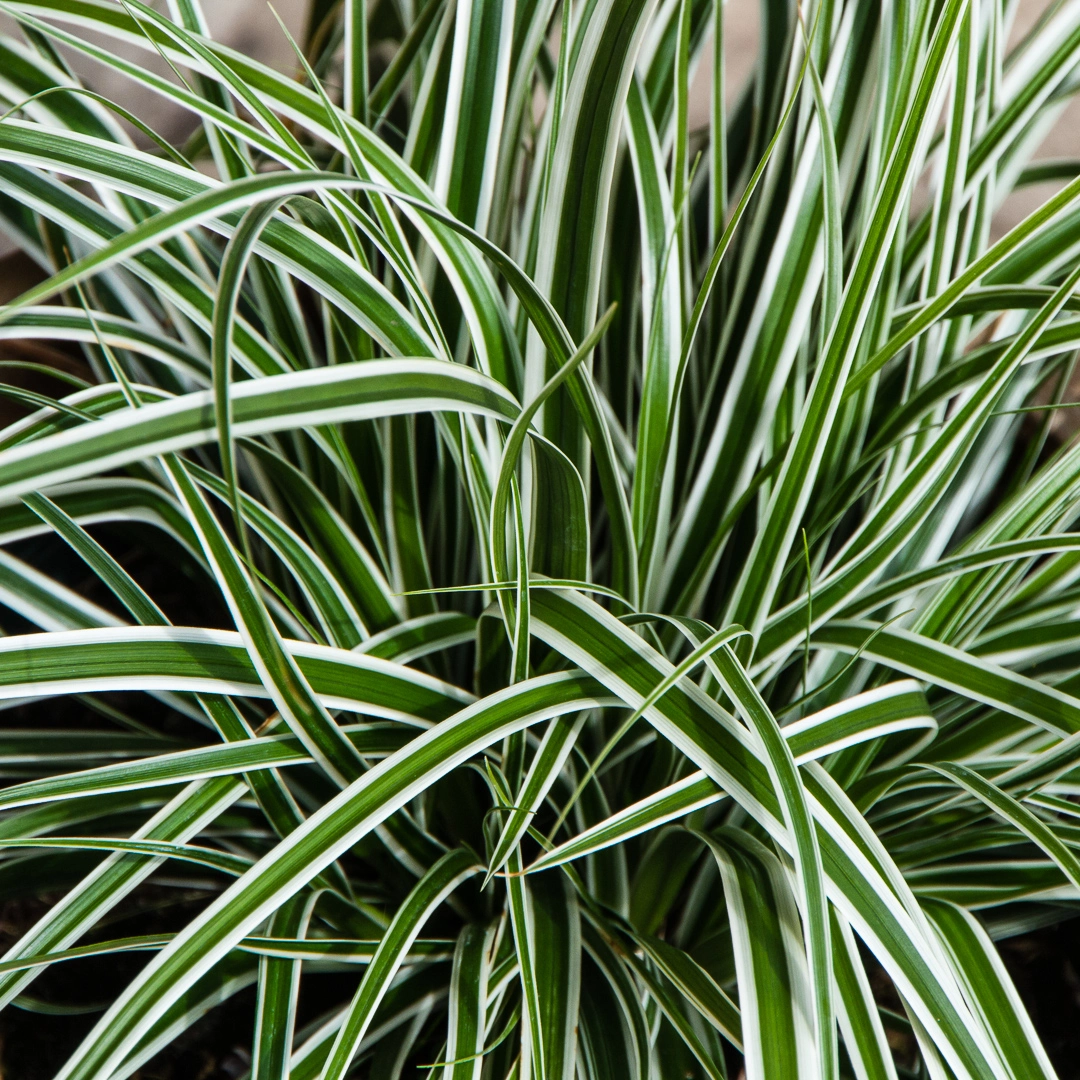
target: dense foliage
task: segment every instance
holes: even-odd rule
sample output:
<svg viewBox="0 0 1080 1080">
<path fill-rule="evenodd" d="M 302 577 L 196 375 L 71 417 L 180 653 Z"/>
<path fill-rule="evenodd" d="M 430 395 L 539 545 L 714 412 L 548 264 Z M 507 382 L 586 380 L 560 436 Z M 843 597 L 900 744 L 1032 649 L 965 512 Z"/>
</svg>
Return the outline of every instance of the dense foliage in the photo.
<svg viewBox="0 0 1080 1080">
<path fill-rule="evenodd" d="M 741 94 L 725 98 L 724 5 L 718 0 L 315 0 L 293 79 L 211 41 L 198 0 L 7 0 L 17 35 L 0 41 L 0 227 L 42 271 L 0 314 L 5 405 L 18 417 L 0 432 L 0 696 L 9 710 L 0 731 L 0 896 L 21 919 L 0 965 L 0 1004 L 50 1014 L 64 1080 L 155 1076 L 224 1009 L 255 1080 L 425 1077 L 552 1080 L 747 1076 L 747 1080 L 1052 1077 L 1053 1071 L 993 941 L 1070 917 L 1079 898 L 1080 615 L 1080 449 L 1055 435 L 1080 345 L 1080 162 L 1030 162 L 1078 84 L 1080 2 L 1062 0 L 1009 52 L 1012 0 L 763 0 L 758 64 Z M 1013 188 L 1053 179 L 1058 193 L 997 241 L 993 215 Z M 184 112 L 194 134 L 175 146 L 138 118 L 151 95 Z M 699 64 L 712 71 L 708 130 L 689 130 L 690 85 Z M 121 105 L 86 90 L 103 64 L 130 83 Z"/>
</svg>

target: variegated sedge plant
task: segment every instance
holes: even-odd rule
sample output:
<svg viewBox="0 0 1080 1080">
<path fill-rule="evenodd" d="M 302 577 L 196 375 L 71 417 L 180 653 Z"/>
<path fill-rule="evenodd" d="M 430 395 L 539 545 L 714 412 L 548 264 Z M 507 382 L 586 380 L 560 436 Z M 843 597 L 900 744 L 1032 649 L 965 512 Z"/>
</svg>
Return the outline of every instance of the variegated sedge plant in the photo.
<svg viewBox="0 0 1080 1080">
<path fill-rule="evenodd" d="M 1080 349 L 1080 162 L 1032 159 L 1078 84 L 1080 2 L 1059 0 L 1014 48 L 1008 0 L 766 0 L 757 67 L 737 97 L 725 96 L 725 5 L 719 0 L 315 0 L 292 78 L 212 41 L 198 0 L 2 0 L 17 35 L 0 41 L 0 211 L 4 233 L 42 268 L 42 281 L 0 310 L 0 338 L 63 347 L 76 358 L 53 396 L 25 388 L 26 360 L 5 361 L 3 393 L 26 413 L 0 433 L 0 543 L 0 590 L 9 635 L 0 640 L 0 697 L 31 719 L 0 727 L 0 873 L 8 896 L 49 889 L 54 900 L 0 959 L 0 1003 L 29 1008 L 41 973 L 134 949 L 149 954 L 57 1073 L 64 1080 L 131 1077 L 221 1003 L 249 995 L 251 1080 L 429 1077 L 481 1080 L 1016 1078 L 1055 1075 L 993 941 L 1070 917 L 1080 896 L 1076 788 L 1080 735 L 1080 448 L 1049 437 Z M 109 923 L 154 888 L 184 891 L 178 932 L 118 938 Z M 1010 191 L 1053 179 L 1058 193 L 998 240 L 991 222 Z M 187 116 L 196 134 L 173 146 L 136 115 L 150 94 Z M 129 81 L 126 108 L 84 89 L 75 73 L 106 65 Z M 690 81 L 711 65 L 708 129 L 689 129 Z M 191 566 L 193 626 L 169 618 L 179 564 Z M 305 990 L 334 971 L 340 993 L 319 1015 L 304 1013 Z M 94 586 L 79 595 L 53 565 L 61 540 Z M 123 537 L 155 568 L 141 586 L 114 556 Z M 80 727 L 60 729 L 48 717 L 64 695 L 88 705 Z"/>
</svg>

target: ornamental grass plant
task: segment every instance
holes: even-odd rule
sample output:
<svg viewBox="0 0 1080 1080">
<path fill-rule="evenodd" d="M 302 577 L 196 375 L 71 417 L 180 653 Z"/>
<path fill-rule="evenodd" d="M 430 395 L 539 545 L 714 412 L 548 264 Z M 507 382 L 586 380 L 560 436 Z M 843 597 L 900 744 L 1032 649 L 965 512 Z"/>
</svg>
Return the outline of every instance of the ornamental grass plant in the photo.
<svg viewBox="0 0 1080 1080">
<path fill-rule="evenodd" d="M 316 0 L 287 75 L 212 41 L 199 0 L 2 0 L 11 35 L 0 40 L 0 230 L 35 268 L 0 312 L 5 427 L 0 432 L 0 891 L 10 945 L 0 960 L 0 1005 L 41 1034 L 35 1063 L 7 1066 L 14 1080 L 193 1076 L 288 1080 L 721 1080 L 1028 1080 L 1058 1075 L 1000 957 L 998 942 L 1076 916 L 1080 872 L 1080 451 L 1063 420 L 1080 348 L 1080 161 L 1037 161 L 1038 146 L 1080 84 L 1080 2 L 1058 0 L 1015 45 L 1010 0 L 763 0 L 757 65 L 738 95 L 725 86 L 725 5 L 717 0 Z M 1014 190 L 1050 180 L 1056 193 L 1000 237 L 994 214 Z M 139 116 L 152 99 L 186 116 L 190 138 L 169 141 Z M 690 83 L 709 70 L 710 122 L 690 129 Z M 88 89 L 104 65 L 130 87 L 118 103 Z"/>
</svg>

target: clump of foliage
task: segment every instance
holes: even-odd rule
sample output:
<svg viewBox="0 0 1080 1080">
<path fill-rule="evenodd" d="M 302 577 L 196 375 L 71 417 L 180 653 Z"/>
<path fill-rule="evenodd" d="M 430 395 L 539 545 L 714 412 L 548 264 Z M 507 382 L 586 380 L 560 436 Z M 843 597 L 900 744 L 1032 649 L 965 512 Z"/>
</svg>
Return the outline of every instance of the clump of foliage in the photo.
<svg viewBox="0 0 1080 1080">
<path fill-rule="evenodd" d="M 248 1000 L 251 1080 L 427 1077 L 539 1080 L 626 1078 L 1049 1078 L 1053 1071 L 993 941 L 1072 916 L 1080 887 L 1076 824 L 1080 694 L 1080 449 L 1050 439 L 1080 346 L 1080 162 L 1029 162 L 1077 84 L 1080 3 L 1063 0 L 1010 52 L 1007 0 L 766 0 L 758 65 L 738 98 L 725 99 L 724 4 L 710 0 L 318 0 L 292 79 L 211 41 L 198 0 L 8 0 L 20 36 L 0 41 L 0 211 L 3 230 L 42 268 L 42 279 L 0 310 L 0 336 L 68 356 L 67 366 L 6 360 L 3 392 L 23 413 L 0 433 L 0 697 L 18 710 L 0 732 L 0 893 L 48 896 L 0 961 L 0 1004 L 61 1011 L 55 1029 L 75 1033 L 62 1080 L 119 1080 L 168 1055 L 209 1012 Z M 57 997 L 57 973 L 139 956 L 87 1020 Z M 1063 185 L 1034 215 L 993 241 L 994 211 L 1015 187 L 1047 179 Z M 151 94 L 184 112 L 195 134 L 172 146 L 137 117 Z M 84 89 L 74 73 L 105 65 L 131 82 L 126 109 Z M 712 63 L 710 125 L 689 130 L 690 77 Z"/>
</svg>

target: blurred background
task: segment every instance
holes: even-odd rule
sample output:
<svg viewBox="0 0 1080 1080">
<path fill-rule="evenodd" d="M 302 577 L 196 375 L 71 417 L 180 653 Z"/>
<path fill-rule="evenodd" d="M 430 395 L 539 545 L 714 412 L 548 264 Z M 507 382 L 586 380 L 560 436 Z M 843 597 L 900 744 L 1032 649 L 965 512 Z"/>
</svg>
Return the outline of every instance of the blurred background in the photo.
<svg viewBox="0 0 1080 1080">
<path fill-rule="evenodd" d="M 297 66 L 294 53 L 267 0 L 204 0 L 203 5 L 213 38 L 284 72 L 294 72 Z M 190 118 L 150 94 L 133 101 L 130 86 L 119 72 L 80 60 L 74 64 L 90 87 L 127 105 L 160 134 L 173 141 L 182 141 L 194 126 Z M 757 49 L 760 0 L 726 0 L 728 42 L 726 79 L 729 103 L 734 100 L 754 65 Z M 1080 96 L 1063 113 L 1036 156 L 1040 158 L 1080 157 Z M 1000 209 L 994 223 L 994 233 L 1000 236 L 1044 201 L 1060 184 L 1030 185 L 1010 197 Z M 711 75 L 711 49 L 705 48 L 706 55 L 694 77 L 690 118 L 692 130 L 708 124 L 708 88 Z M 297 40 L 303 40 L 310 0 L 273 0 L 273 8 Z M 1055 0 L 1019 0 L 1010 43 L 1018 42 Z M 0 14 L 0 32 L 10 33 L 14 26 L 9 18 Z M 132 56 L 153 67 L 143 50 L 132 47 Z M 0 258 L 11 250 L 0 235 Z M 163 61 L 156 66 L 167 75 Z M 165 0 L 158 0 L 157 6 L 165 9 Z M 0 287 L 0 303 L 7 290 Z"/>
</svg>

